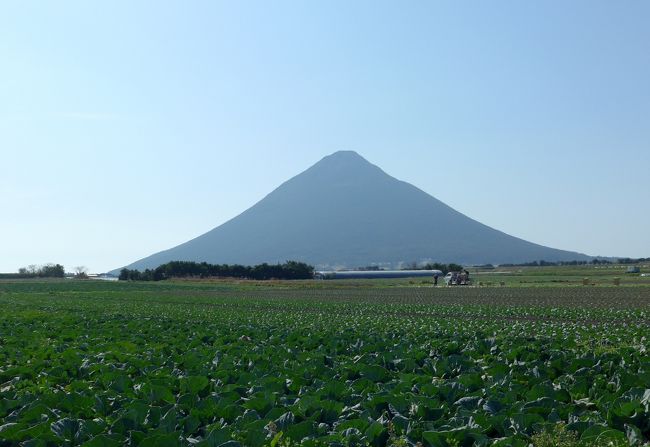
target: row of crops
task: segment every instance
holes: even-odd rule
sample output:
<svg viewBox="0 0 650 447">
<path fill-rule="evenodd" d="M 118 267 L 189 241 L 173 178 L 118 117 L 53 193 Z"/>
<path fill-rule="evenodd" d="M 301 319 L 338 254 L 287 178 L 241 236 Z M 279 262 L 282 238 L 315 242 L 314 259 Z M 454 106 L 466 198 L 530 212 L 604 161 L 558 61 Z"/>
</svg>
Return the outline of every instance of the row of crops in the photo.
<svg viewBox="0 0 650 447">
<path fill-rule="evenodd" d="M 0 445 L 177 446 L 397 445 L 447 446 L 642 445 L 650 439 L 650 293 L 646 288 L 458 289 L 408 288 L 294 288 L 165 283 L 161 285 L 17 282 L 0 285 Z"/>
</svg>

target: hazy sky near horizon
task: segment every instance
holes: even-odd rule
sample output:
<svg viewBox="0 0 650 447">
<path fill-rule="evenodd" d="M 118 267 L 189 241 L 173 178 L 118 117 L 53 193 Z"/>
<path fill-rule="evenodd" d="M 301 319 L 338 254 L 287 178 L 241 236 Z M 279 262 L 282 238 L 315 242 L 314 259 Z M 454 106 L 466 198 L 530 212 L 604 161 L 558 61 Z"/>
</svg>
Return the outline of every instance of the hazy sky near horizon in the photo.
<svg viewBox="0 0 650 447">
<path fill-rule="evenodd" d="M 650 256 L 650 3 L 642 0 L 616 1 L 473 2 L 301 1 L 177 1 L 10 1 L 0 2 L 0 271 L 15 271 L 22 266 L 56 261 L 67 266 L 87 265 L 92 272 L 107 271 L 196 237 L 247 209 L 284 181 L 336 150 L 354 150 L 392 175 L 417 186 L 465 214 L 499 230 L 541 244 L 599 256 Z"/>
</svg>

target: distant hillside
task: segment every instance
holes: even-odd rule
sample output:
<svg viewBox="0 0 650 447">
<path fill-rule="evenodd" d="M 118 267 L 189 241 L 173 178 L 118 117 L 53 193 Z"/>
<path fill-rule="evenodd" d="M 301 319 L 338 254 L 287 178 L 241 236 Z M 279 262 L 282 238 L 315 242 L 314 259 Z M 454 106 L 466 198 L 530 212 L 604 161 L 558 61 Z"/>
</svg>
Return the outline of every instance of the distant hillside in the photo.
<svg viewBox="0 0 650 447">
<path fill-rule="evenodd" d="M 133 269 L 152 268 L 173 260 L 205 261 L 216 264 L 222 263 L 252 265 L 265 262 L 274 263 L 292 260 L 308 262 L 318 267 L 333 266 L 357 267 L 376 263 L 396 265 L 401 262 L 428 260 L 473 264 L 494 263 L 516 263 L 538 260 L 559 261 L 589 259 L 587 255 L 542 246 L 506 234 L 482 224 L 458 212 L 411 184 L 395 179 L 354 152 L 340 151 L 326 157 L 305 171 L 284 183 L 255 205 L 229 221 L 188 242 L 137 261 L 126 267 Z"/>
</svg>

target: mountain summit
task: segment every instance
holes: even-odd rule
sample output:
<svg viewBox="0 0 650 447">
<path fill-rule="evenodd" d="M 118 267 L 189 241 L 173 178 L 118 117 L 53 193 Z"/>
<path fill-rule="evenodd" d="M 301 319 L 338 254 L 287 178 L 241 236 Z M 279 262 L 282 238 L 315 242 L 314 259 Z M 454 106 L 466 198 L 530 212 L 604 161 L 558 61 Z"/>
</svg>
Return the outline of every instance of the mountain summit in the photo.
<svg viewBox="0 0 650 447">
<path fill-rule="evenodd" d="M 355 267 L 373 264 L 396 265 L 400 263 L 426 260 L 472 264 L 492 263 L 496 264 L 525 262 L 535 260 L 560 261 L 589 258 L 582 254 L 545 247 L 506 234 L 482 224 L 456 211 L 435 198 L 412 185 L 394 178 L 353 151 L 340 151 L 327 156 L 305 171 L 285 182 L 252 207 L 225 223 L 190 241 L 135 262 L 127 268 L 143 270 L 174 260 L 201 261 L 217 264 L 244 264 L 275 263 L 289 260 L 304 261 L 320 267 Z"/>
</svg>

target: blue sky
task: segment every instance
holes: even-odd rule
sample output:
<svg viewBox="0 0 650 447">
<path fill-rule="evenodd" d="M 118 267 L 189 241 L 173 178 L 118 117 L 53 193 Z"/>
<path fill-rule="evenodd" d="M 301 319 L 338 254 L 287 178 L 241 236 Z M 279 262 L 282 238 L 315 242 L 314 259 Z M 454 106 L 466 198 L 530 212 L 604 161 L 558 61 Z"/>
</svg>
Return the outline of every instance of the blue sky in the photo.
<svg viewBox="0 0 650 447">
<path fill-rule="evenodd" d="M 24 265 L 58 261 L 68 268 L 84 264 L 94 272 L 109 270 L 195 237 L 245 210 L 281 183 L 335 150 L 354 150 L 399 179 L 408 181 L 471 217 L 510 234 L 550 246 L 598 255 L 650 257 L 650 204 L 650 3 L 646 1 L 445 2 L 339 1 L 304 2 L 24 1 L 0 2 L 0 271 L 15 271 Z"/>
</svg>

